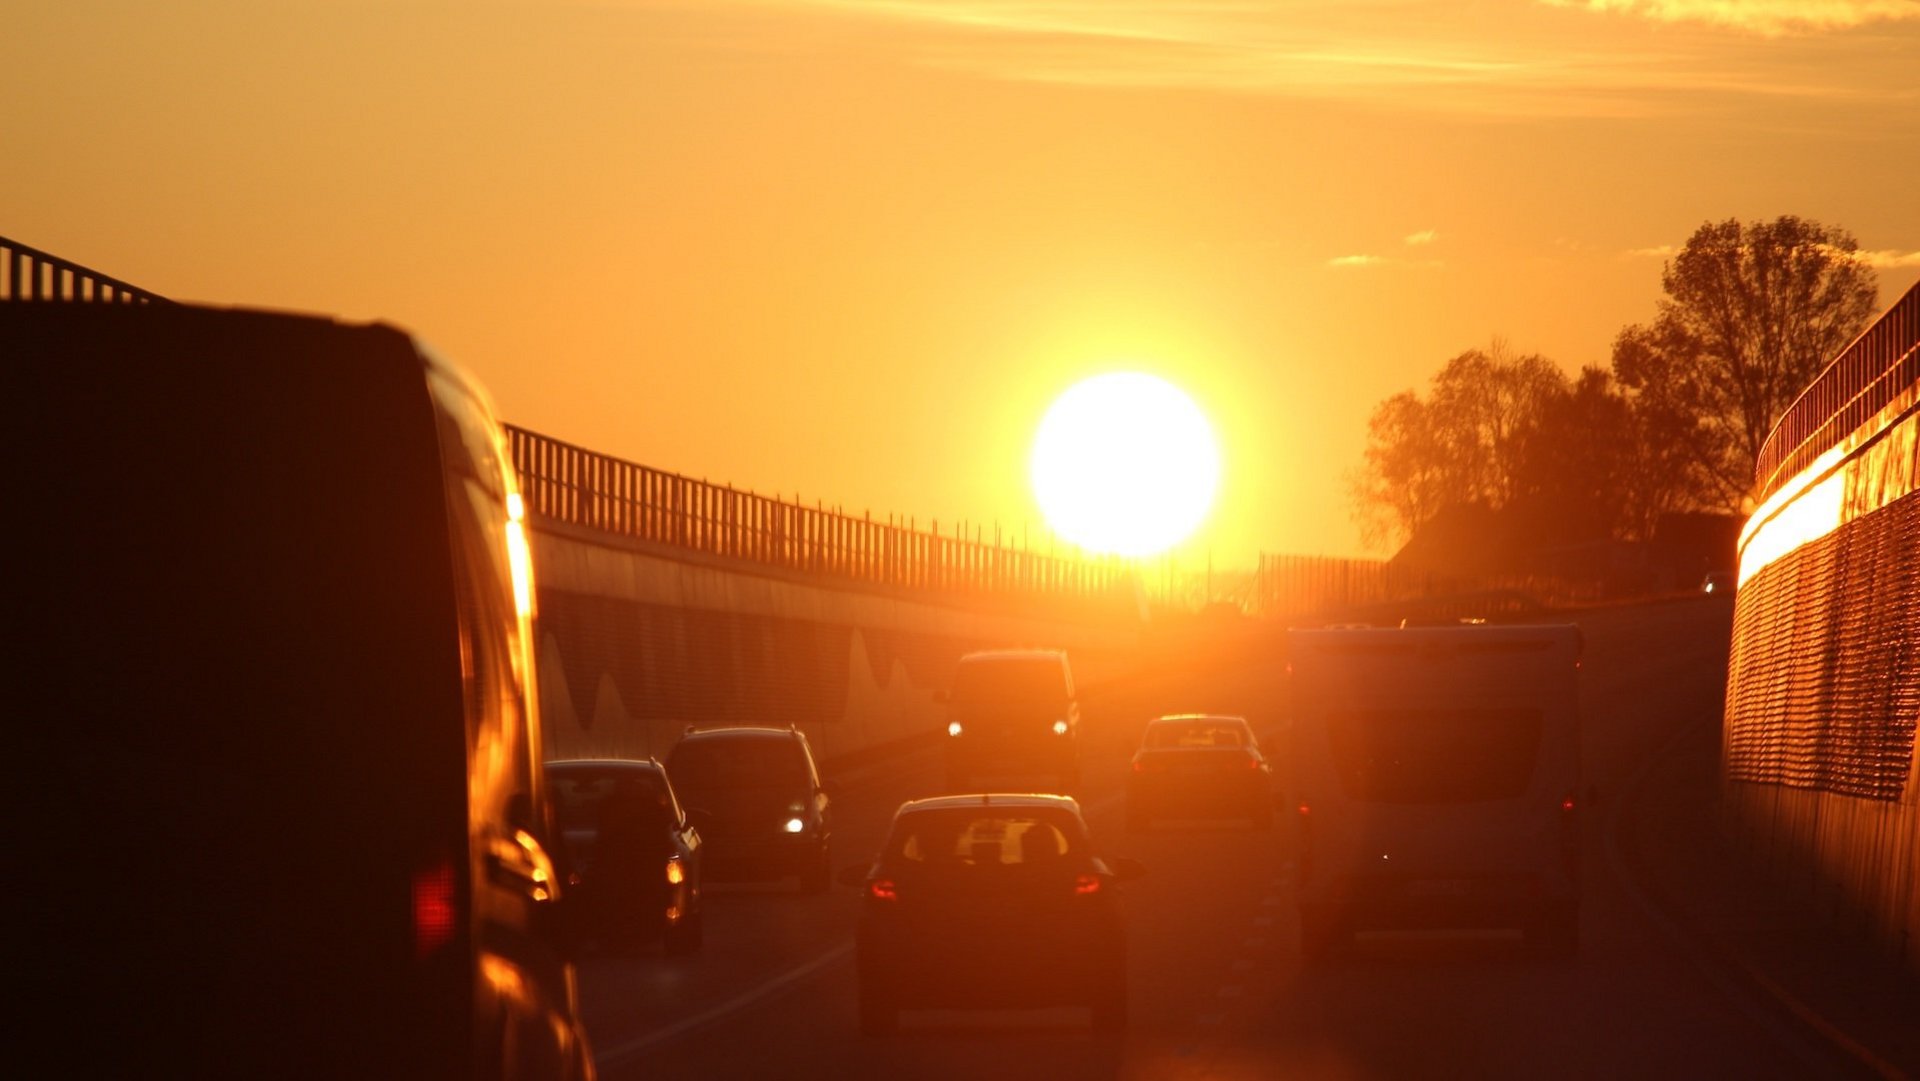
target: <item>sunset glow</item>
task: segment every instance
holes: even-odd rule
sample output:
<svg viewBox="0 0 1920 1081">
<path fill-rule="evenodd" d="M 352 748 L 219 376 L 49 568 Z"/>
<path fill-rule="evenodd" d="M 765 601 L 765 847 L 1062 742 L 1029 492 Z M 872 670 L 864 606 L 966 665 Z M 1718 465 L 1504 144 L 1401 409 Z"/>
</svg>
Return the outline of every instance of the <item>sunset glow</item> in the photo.
<svg viewBox="0 0 1920 1081">
<path fill-rule="evenodd" d="M 1219 480 L 1220 462 L 1215 438 L 1205 415 L 1185 393 L 1166 381 L 1143 373 L 1114 373 L 1083 380 L 1061 395 L 1043 417 L 1034 444 L 1030 467 L 1034 494 L 1054 531 L 1089 551 L 1138 557 L 1157 554 L 1185 540 L 1207 516 Z"/>
</svg>

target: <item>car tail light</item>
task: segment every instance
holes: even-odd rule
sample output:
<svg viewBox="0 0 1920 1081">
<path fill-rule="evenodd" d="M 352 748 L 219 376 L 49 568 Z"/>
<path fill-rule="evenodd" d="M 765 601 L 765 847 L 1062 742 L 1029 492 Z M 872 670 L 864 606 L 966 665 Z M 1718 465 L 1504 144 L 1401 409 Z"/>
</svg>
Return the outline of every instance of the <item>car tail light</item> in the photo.
<svg viewBox="0 0 1920 1081">
<path fill-rule="evenodd" d="M 1101 889 L 1101 880 L 1097 875 L 1085 873 L 1075 875 L 1074 886 L 1074 894 L 1084 896 L 1098 893 Z"/>
<path fill-rule="evenodd" d="M 665 877 L 667 882 L 672 885 L 679 885 L 686 881 L 685 870 L 678 858 L 671 858 L 666 862 L 665 871 Z"/>
<path fill-rule="evenodd" d="M 1296 810 L 1298 814 L 1301 818 L 1308 818 L 1311 814 L 1311 808 L 1309 803 L 1302 802 L 1297 805 Z"/>
<path fill-rule="evenodd" d="M 1570 793 L 1562 797 L 1560 804 L 1560 808 L 1562 812 L 1571 815 L 1576 809 L 1576 800 L 1574 795 Z"/>
<path fill-rule="evenodd" d="M 893 880 L 885 878 L 872 879 L 868 884 L 867 893 L 871 899 L 883 901 L 896 901 L 898 897 L 898 886 Z"/>
<path fill-rule="evenodd" d="M 412 886 L 413 927 L 416 957 L 428 957 L 452 941 L 457 921 L 454 872 L 450 862 L 443 859 L 434 865 L 415 872 Z"/>
<path fill-rule="evenodd" d="M 1256 756 L 1249 754 L 1246 760 L 1246 765 L 1249 770 L 1258 770 L 1261 765 L 1261 760 Z"/>
</svg>

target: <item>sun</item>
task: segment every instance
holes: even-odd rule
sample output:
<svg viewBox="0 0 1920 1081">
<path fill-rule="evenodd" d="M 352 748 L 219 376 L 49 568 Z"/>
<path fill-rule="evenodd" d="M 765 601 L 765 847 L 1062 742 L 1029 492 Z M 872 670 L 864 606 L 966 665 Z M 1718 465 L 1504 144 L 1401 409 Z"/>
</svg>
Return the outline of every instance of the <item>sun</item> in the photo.
<svg viewBox="0 0 1920 1081">
<path fill-rule="evenodd" d="M 1097 375 L 1075 384 L 1056 399 L 1040 422 L 1029 463 L 1033 492 L 1050 526 L 1059 536 L 1092 552 L 1137 557 L 1158 554 L 1184 541 L 1205 520 L 1217 488 L 1221 463 L 1214 434 L 1204 414 L 1184 391 L 1155 376 L 1133 371 Z"/>
</svg>

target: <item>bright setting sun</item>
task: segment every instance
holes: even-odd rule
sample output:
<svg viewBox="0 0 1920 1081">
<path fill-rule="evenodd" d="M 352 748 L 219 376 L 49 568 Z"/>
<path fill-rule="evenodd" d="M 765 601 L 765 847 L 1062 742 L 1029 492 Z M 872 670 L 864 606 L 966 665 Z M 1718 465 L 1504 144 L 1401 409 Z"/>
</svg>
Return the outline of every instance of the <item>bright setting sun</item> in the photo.
<svg viewBox="0 0 1920 1081">
<path fill-rule="evenodd" d="M 1221 467 L 1214 434 L 1204 414 L 1183 391 L 1164 380 L 1141 372 L 1108 373 L 1083 380 L 1059 396 L 1045 414 L 1035 437 L 1030 467 L 1033 492 L 1050 526 L 1061 537 L 1090 551 L 1136 557 L 1158 554 L 1185 540 L 1203 521 L 1212 504 Z"/>
</svg>

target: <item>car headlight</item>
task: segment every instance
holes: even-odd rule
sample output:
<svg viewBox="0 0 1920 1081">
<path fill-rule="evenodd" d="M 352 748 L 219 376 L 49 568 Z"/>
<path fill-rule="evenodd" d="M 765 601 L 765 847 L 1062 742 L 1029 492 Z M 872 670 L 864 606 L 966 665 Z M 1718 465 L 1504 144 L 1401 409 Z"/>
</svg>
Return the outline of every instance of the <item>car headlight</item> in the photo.
<svg viewBox="0 0 1920 1081">
<path fill-rule="evenodd" d="M 795 816 L 787 819 L 784 824 L 784 831 L 790 834 L 797 834 L 803 832 L 806 827 L 805 819 Z"/>
<path fill-rule="evenodd" d="M 1069 729 L 1068 722 L 1064 719 L 1057 719 L 1053 722 L 1052 731 L 1057 735 L 1066 735 Z"/>
<path fill-rule="evenodd" d="M 947 727 L 948 736 L 957 737 L 963 733 L 963 728 L 960 722 L 956 721 L 951 721 Z"/>
</svg>

